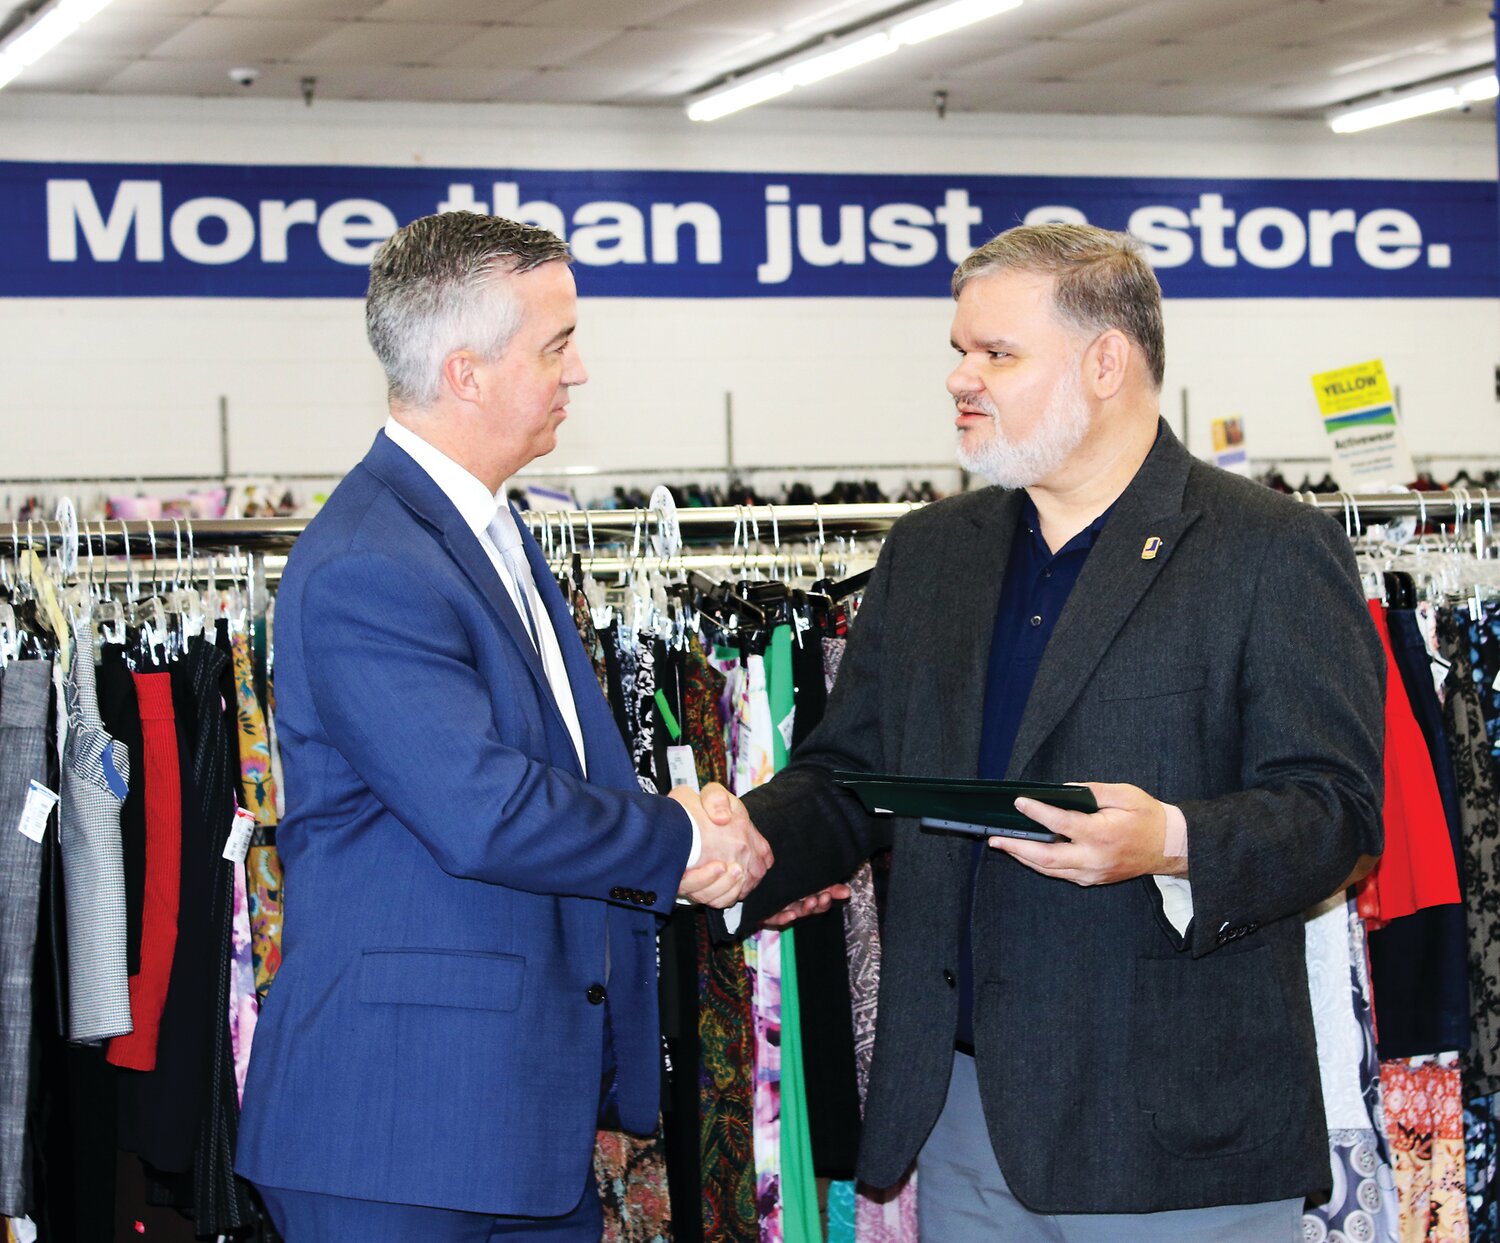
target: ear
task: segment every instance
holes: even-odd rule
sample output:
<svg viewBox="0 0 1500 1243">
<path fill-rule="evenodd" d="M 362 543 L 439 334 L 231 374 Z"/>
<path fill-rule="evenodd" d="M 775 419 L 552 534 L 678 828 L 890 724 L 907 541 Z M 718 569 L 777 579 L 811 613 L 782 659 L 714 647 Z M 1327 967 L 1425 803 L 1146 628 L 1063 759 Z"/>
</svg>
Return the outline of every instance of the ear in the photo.
<svg viewBox="0 0 1500 1243">
<path fill-rule="evenodd" d="M 464 348 L 445 356 L 441 366 L 442 387 L 451 395 L 461 401 L 470 403 L 478 401 L 482 395 L 480 379 L 476 373 L 476 360 L 473 354 Z"/>
<path fill-rule="evenodd" d="M 1096 339 L 1085 353 L 1083 378 L 1085 390 L 1101 401 L 1115 397 L 1125 385 L 1129 366 L 1135 349 L 1128 337 L 1118 329 L 1109 329 Z"/>
</svg>

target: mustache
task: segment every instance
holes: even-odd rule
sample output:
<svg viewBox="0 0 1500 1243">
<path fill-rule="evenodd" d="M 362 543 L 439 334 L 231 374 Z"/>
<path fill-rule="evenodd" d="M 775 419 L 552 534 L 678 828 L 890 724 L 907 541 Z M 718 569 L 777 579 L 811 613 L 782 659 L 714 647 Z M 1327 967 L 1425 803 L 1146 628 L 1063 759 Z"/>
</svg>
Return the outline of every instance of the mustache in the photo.
<svg viewBox="0 0 1500 1243">
<path fill-rule="evenodd" d="M 953 395 L 953 400 L 956 408 L 980 412 L 992 418 L 998 418 L 998 410 L 987 394 L 980 392 Z"/>
</svg>

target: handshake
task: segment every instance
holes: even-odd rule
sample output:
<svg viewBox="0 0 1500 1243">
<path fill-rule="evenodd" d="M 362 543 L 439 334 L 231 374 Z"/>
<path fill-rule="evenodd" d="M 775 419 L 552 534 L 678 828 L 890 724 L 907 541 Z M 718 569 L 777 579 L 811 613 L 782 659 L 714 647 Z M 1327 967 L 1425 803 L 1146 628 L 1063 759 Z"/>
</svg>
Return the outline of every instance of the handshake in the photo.
<svg viewBox="0 0 1500 1243">
<path fill-rule="evenodd" d="M 698 863 L 685 872 L 677 895 L 693 903 L 724 909 L 742 901 L 756 886 L 775 861 L 771 848 L 755 827 L 743 802 L 718 783 L 709 783 L 700 793 L 682 785 L 673 789 L 668 795 L 687 809 L 699 827 L 701 848 Z M 766 927 L 783 928 L 800 918 L 826 912 L 834 901 L 846 900 L 852 895 L 848 885 L 836 884 L 791 903 L 762 922 Z"/>
<path fill-rule="evenodd" d="M 697 864 L 685 872 L 677 895 L 694 903 L 725 909 L 743 900 L 757 885 L 775 860 L 769 845 L 754 826 L 743 802 L 718 783 L 709 783 L 700 793 L 686 786 L 675 787 L 668 795 L 688 810 L 700 832 L 700 851 Z"/>
</svg>

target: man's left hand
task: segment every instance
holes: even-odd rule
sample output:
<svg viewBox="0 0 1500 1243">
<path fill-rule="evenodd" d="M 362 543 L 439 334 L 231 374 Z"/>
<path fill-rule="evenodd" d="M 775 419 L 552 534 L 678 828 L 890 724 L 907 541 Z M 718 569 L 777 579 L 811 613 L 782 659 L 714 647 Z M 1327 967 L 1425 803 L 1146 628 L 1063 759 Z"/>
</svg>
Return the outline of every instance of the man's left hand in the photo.
<svg viewBox="0 0 1500 1243">
<path fill-rule="evenodd" d="M 987 843 L 1037 872 L 1083 886 L 1110 884 L 1147 875 L 1186 876 L 1187 858 L 1167 858 L 1163 853 L 1167 824 L 1166 809 L 1161 802 L 1132 784 L 1078 783 L 1092 792 L 1100 809 L 1094 813 L 1070 811 L 1027 799 L 1016 799 L 1016 809 L 1038 824 L 1070 840 L 1047 843 L 1007 837 L 990 837 Z"/>
</svg>

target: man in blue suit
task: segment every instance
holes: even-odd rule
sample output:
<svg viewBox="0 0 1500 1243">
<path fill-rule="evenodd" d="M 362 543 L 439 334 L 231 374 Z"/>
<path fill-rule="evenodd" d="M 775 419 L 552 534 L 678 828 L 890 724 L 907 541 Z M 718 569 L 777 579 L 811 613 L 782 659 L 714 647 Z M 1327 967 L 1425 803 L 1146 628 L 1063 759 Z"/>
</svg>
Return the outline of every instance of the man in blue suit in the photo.
<svg viewBox="0 0 1500 1243">
<path fill-rule="evenodd" d="M 259 1020 L 239 1135 L 238 1172 L 258 1186 L 288 1243 L 598 1239 L 601 1217 L 590 1166 L 600 1118 L 640 1133 L 653 1131 L 660 1109 L 654 930 L 677 896 L 722 907 L 741 899 L 766 871 L 771 853 L 725 790 L 704 790 L 718 825 L 692 790 L 643 794 L 564 601 L 533 542 L 504 500 L 506 480 L 554 446 L 572 388 L 588 379 L 574 340 L 576 297 L 565 245 L 553 234 L 494 217 L 455 213 L 415 220 L 385 243 L 373 261 L 366 314 L 370 339 L 389 380 L 391 420 L 295 546 L 278 593 L 277 692 L 289 811 L 278 832 L 286 895 L 282 968 Z"/>
</svg>

